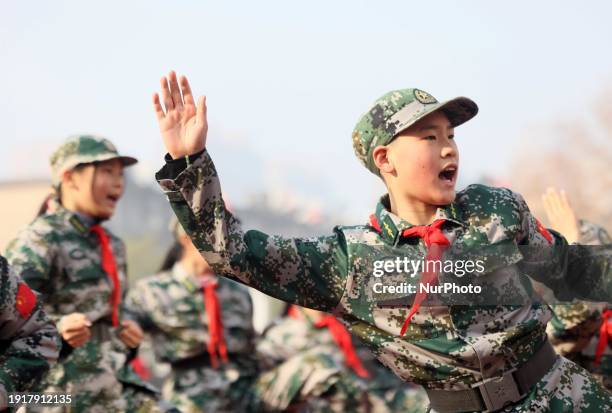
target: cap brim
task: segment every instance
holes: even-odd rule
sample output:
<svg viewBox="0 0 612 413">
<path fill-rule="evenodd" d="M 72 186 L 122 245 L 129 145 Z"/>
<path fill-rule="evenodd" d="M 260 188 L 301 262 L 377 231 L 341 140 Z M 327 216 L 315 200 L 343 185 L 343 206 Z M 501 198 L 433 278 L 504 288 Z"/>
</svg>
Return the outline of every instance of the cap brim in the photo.
<svg viewBox="0 0 612 413">
<path fill-rule="evenodd" d="M 107 156 L 102 156 L 92 160 L 91 162 L 103 162 L 115 159 L 119 159 L 123 166 L 126 167 L 131 166 L 137 163 L 139 161 L 135 158 L 127 156 L 115 155 L 109 155 Z"/>
<path fill-rule="evenodd" d="M 476 103 L 467 97 L 457 97 L 441 104 L 436 110 L 442 110 L 449 119 L 451 126 L 456 127 L 472 119 L 478 112 L 478 107 Z"/>
<path fill-rule="evenodd" d="M 433 113 L 442 110 L 447 117 L 452 127 L 458 126 L 473 118 L 478 112 L 478 107 L 476 103 L 467 97 L 457 97 L 447 101 L 432 105 L 429 109 L 424 111 L 411 122 L 404 125 L 399 130 L 395 132 L 394 138 L 423 118 Z"/>
<path fill-rule="evenodd" d="M 126 167 L 131 166 L 139 162 L 138 161 L 136 158 L 135 158 L 127 156 L 120 156 L 119 158 L 125 168 Z"/>
</svg>

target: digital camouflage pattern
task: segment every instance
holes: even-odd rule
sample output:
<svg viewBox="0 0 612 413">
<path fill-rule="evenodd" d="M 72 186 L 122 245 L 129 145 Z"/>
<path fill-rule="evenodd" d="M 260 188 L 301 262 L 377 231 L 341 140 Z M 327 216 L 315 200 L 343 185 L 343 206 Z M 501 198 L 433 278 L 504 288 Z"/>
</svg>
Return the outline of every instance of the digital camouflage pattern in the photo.
<svg viewBox="0 0 612 413">
<path fill-rule="evenodd" d="M 70 170 L 79 164 L 85 164 L 95 162 L 104 161 L 117 158 L 121 160 L 124 166 L 129 166 L 138 162 L 135 158 L 119 155 L 115 145 L 107 139 L 98 136 L 88 135 L 77 135 L 69 137 L 51 156 L 50 160 L 53 184 L 59 185 L 62 174 L 66 171 Z"/>
<path fill-rule="evenodd" d="M 126 305 L 126 316 L 135 319 L 150 336 L 156 357 L 159 361 L 172 364 L 171 374 L 163 389 L 164 398 L 170 400 L 183 412 L 229 412 L 242 411 L 245 407 L 241 403 L 248 403 L 248 387 L 258 372 L 254 349 L 255 345 L 255 333 L 252 323 L 252 305 L 249 293 L 245 287 L 230 280 L 216 277 L 218 285 L 216 292 L 220 304 L 224 337 L 229 355 L 229 362 L 220 364 L 217 369 L 212 367 L 208 358 L 207 344 L 210 340 L 208 325 L 209 321 L 205 308 L 204 296 L 199 277 L 189 274 L 178 261 L 171 270 L 140 280 L 128 295 Z"/>
<path fill-rule="evenodd" d="M 555 348 L 556 352 L 580 365 L 590 371 L 605 385 L 608 390 L 612 390 L 612 351 L 609 345 L 604 352 L 598 367 L 594 363 L 597 344 L 599 340 L 599 329 L 602 323 L 602 313 L 611 306 L 606 303 L 593 303 L 581 301 L 577 301 L 570 304 L 563 304 L 551 305 L 554 315 L 547 329 L 551 342 Z M 579 236 L 577 243 L 585 245 L 603 245 L 612 243 L 611 237 L 603 227 L 581 220 Z"/>
<path fill-rule="evenodd" d="M 411 225 L 388 211 L 388 197 L 378 207 L 375 213 L 383 233 L 368 225 L 335 227 L 332 235 L 315 238 L 286 238 L 268 235 L 254 230 L 243 232 L 238 221 L 224 206 L 217 172 L 207 150 L 188 159 L 171 160 L 157 173 L 157 178 L 180 222 L 216 273 L 234 279 L 284 301 L 334 314 L 341 319 L 352 334 L 360 338 L 379 360 L 403 380 L 420 384 L 431 389 L 461 390 L 502 375 L 525 363 L 547 341 L 545 329 L 552 313 L 547 305 L 534 303 L 530 296 L 532 288 L 526 273 L 552 287 L 556 294 L 567 297 L 572 293 L 582 299 L 611 300 L 612 281 L 609 253 L 592 258 L 584 248 L 582 257 L 568 257 L 569 250 L 563 236 L 546 232 L 533 217 L 522 197 L 508 190 L 473 185 L 458 193 L 454 203 L 438 209 L 436 218 L 444 218 L 448 221 L 442 230 L 453 246 L 486 258 L 485 272 L 477 279 L 486 291 L 527 297 L 526 304 L 487 306 L 445 305 L 423 307 L 414 317 L 405 337 L 398 334 L 408 312 L 407 298 L 393 305 L 379 306 L 368 285 L 372 282 L 374 262 L 391 257 L 424 258 L 425 250 L 422 240 L 401 239 L 400 232 Z M 550 382 L 541 382 L 508 411 L 546 411 L 541 405 L 543 399 L 550 404 L 565 403 L 567 411 L 579 411 L 587 406 L 612 407 L 612 397 L 601 388 L 587 372 L 565 361 L 559 361 L 557 370 L 549 372 Z M 569 393 L 561 391 L 567 383 L 583 383 Z M 517 244 L 530 245 L 532 254 L 522 255 Z M 537 392 L 539 388 L 554 389 L 545 395 Z M 406 277 L 406 282 L 415 284 L 418 279 Z M 557 244 L 557 248 L 551 248 L 550 242 Z"/>
<path fill-rule="evenodd" d="M 254 400 L 253 405 L 256 411 L 327 412 L 375 412 L 379 413 L 394 412 L 426 412 L 428 403 L 427 396 L 421 389 L 402 382 L 374 359 L 371 352 L 353 340 L 360 359 L 369 373 L 369 378 L 361 378 L 346 366 L 343 354 L 335 342 L 332 335 L 327 328 L 317 328 L 303 310 L 297 310 L 302 312 L 302 319 L 284 317 L 277 321 L 265 331 L 257 347 L 260 362 L 264 371 L 254 385 Z"/>
<path fill-rule="evenodd" d="M 438 110 L 443 110 L 453 127 L 460 125 L 475 116 L 479 110 L 477 106 L 471 99 L 460 97 L 444 102 L 439 102 L 432 96 L 426 92 L 415 88 L 407 88 L 389 92 L 379 98 L 366 113 L 362 115 L 355 127 L 352 135 L 354 151 L 361 163 L 374 174 L 379 175 L 379 171 L 373 161 L 372 154 L 373 149 L 381 145 L 387 145 L 398 134 L 409 127 L 420 119 Z"/>
<path fill-rule="evenodd" d="M 0 351 L 0 410 L 6 409 L 8 401 L 6 393 L 31 391 L 58 358 L 60 347 L 59 336 L 55 327 L 45 314 L 40 299 L 34 295 L 19 276 L 8 265 L 7 261 L 0 255 L 0 340 L 2 344 Z"/>
<path fill-rule="evenodd" d="M 127 362 L 131 352 L 117 336 L 118 331 L 110 322 L 111 308 L 109 303 L 112 285 L 101 264 L 100 243 L 97 235 L 89 230 L 94 221 L 63 208 L 56 201 L 55 212 L 39 216 L 10 243 L 7 249 L 7 258 L 31 288 L 40 293 L 46 312 L 55 323 L 61 323 L 63 316 L 76 312 L 85 314 L 92 323 L 90 340 L 84 345 L 75 349 L 64 341 L 59 363 L 52 368 L 41 387 L 41 391 L 53 391 L 72 394 L 74 403 L 72 407 L 77 411 L 100 412 L 120 412 L 126 410 L 126 401 L 122 394 L 124 389 L 117 375 Z M 123 242 L 107 230 L 116 262 L 118 275 L 124 296 L 127 284 L 125 248 Z M 130 383 L 125 386 L 137 385 L 146 387 L 145 383 Z M 58 407 L 47 411 L 62 411 Z"/>
</svg>

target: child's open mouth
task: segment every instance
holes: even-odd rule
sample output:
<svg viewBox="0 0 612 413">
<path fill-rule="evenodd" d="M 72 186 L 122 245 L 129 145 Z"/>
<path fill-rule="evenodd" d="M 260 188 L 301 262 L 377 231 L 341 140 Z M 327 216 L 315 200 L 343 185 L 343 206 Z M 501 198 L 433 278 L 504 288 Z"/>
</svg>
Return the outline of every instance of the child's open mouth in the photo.
<svg viewBox="0 0 612 413">
<path fill-rule="evenodd" d="M 116 204 L 119 199 L 119 196 L 115 195 L 108 195 L 107 198 L 107 200 L 111 202 L 113 205 Z"/>
<path fill-rule="evenodd" d="M 439 174 L 439 178 L 444 181 L 448 183 L 453 183 L 457 174 L 457 166 L 454 164 L 450 164 L 452 165 L 447 165 Z"/>
</svg>

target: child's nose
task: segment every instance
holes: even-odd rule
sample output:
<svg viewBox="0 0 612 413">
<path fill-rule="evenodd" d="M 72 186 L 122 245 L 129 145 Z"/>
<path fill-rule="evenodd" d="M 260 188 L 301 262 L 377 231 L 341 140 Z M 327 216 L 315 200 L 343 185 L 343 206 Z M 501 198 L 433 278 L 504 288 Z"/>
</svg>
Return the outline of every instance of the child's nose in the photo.
<svg viewBox="0 0 612 413">
<path fill-rule="evenodd" d="M 450 157 L 457 156 L 457 152 L 456 148 L 451 145 L 446 145 L 442 148 L 441 155 L 444 158 Z"/>
<path fill-rule="evenodd" d="M 115 187 L 123 191 L 125 184 L 125 180 L 123 176 L 119 177 L 115 180 Z"/>
</svg>

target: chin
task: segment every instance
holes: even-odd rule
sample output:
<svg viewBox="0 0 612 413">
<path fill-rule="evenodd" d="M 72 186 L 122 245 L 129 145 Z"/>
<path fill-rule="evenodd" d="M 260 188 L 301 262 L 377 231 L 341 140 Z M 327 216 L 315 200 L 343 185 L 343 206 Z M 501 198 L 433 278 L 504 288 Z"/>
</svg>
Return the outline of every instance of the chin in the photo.
<svg viewBox="0 0 612 413">
<path fill-rule="evenodd" d="M 456 192 L 453 188 L 452 190 L 444 191 L 434 195 L 432 204 L 440 206 L 447 205 L 451 203 L 455 200 L 456 194 Z"/>
<path fill-rule="evenodd" d="M 97 212 L 96 216 L 101 219 L 106 220 L 110 219 L 113 215 L 114 214 L 114 210 L 110 210 L 112 211 L 98 211 L 98 214 Z"/>
</svg>

